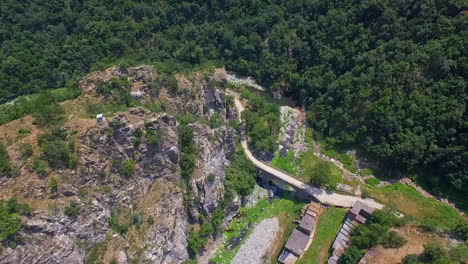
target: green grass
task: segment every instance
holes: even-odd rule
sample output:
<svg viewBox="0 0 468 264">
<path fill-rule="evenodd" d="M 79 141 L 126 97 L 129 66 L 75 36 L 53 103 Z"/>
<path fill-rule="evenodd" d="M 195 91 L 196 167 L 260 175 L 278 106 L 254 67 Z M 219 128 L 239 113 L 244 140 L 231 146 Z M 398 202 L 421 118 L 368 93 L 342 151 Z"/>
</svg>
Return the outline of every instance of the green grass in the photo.
<svg viewBox="0 0 468 264">
<path fill-rule="evenodd" d="M 340 153 L 340 150 L 339 150 L 331 144 L 330 144 L 326 142 L 321 142 L 322 150 L 323 153 L 327 156 L 338 160 L 342 162 L 344 167 L 350 171 L 350 172 L 355 173 L 357 172 L 357 168 L 353 165 L 355 161 L 353 157 L 345 153 Z"/>
<path fill-rule="evenodd" d="M 10 102 L 6 103 L 0 105 L 0 125 L 23 117 L 29 114 L 31 114 L 37 111 L 38 107 L 51 104 L 55 102 L 61 102 L 66 100 L 75 98 L 81 94 L 80 90 L 72 87 L 62 88 L 56 89 L 46 90 L 40 93 L 23 96 L 21 96 Z"/>
<path fill-rule="evenodd" d="M 224 233 L 226 236 L 226 242 L 232 238 L 239 237 L 242 230 L 248 229 L 247 235 L 243 240 L 244 242 L 256 225 L 263 220 L 274 217 L 279 217 L 280 226 L 288 230 L 292 230 L 293 221 L 299 219 L 301 209 L 304 205 L 304 203 L 285 198 L 279 198 L 281 199 L 276 199 L 270 204 L 267 199 L 260 200 L 254 208 L 241 208 L 239 215 L 240 217 L 234 219 L 228 229 Z M 241 244 L 232 250 L 225 249 L 225 244 L 219 248 L 215 256 L 211 261 L 217 263 L 230 263 L 241 246 Z M 290 231 L 283 233 L 287 236 L 289 236 Z"/>
<path fill-rule="evenodd" d="M 346 213 L 345 209 L 331 207 L 327 210 L 320 216 L 314 239 L 309 248 L 299 260 L 296 264 L 318 264 L 325 263 L 328 258 L 328 252 L 331 245 L 340 227 Z"/>
<path fill-rule="evenodd" d="M 359 172 L 359 173 L 361 176 L 365 176 L 374 175 L 374 170 L 370 168 L 365 168 L 367 169 L 361 169 Z"/>
<path fill-rule="evenodd" d="M 292 175 L 297 175 L 297 171 L 298 163 L 300 163 L 300 161 L 298 160 L 294 162 L 293 160 L 294 158 L 294 153 L 293 151 L 289 151 L 286 157 L 282 157 L 278 152 L 274 157 L 271 162 L 272 165 L 277 168 L 287 172 Z"/>
<path fill-rule="evenodd" d="M 371 177 L 373 178 L 369 178 L 365 179 L 365 183 L 371 185 L 371 186 L 375 186 L 379 185 L 380 181 L 378 179 Z"/>
<path fill-rule="evenodd" d="M 321 163 L 329 163 L 331 166 L 331 174 L 328 176 L 332 178 L 331 182 L 336 185 L 336 184 L 340 182 L 342 178 L 342 172 L 340 169 L 330 162 L 325 161 L 315 155 L 314 154 L 312 149 L 310 149 L 302 155 L 302 159 L 301 157 L 303 167 L 303 171 L 302 173 L 297 175 L 297 179 L 298 178 L 306 182 L 311 182 L 311 178 L 312 172 Z"/>
<path fill-rule="evenodd" d="M 395 183 L 397 184 L 390 185 L 380 188 L 370 186 L 365 189 L 369 191 L 370 197 L 374 198 L 389 206 L 394 207 L 406 214 L 411 216 L 419 223 L 423 223 L 427 221 L 433 221 L 438 223 L 438 227 L 444 230 L 450 229 L 463 219 L 463 218 L 455 209 L 433 198 L 427 198 L 425 197 L 412 187 L 401 183 Z"/>
</svg>

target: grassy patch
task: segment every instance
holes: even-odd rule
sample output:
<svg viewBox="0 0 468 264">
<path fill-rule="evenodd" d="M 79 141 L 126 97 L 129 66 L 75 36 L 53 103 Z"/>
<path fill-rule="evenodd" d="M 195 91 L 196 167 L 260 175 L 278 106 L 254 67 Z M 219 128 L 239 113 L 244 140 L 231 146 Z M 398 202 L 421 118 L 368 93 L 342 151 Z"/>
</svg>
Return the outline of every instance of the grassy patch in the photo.
<svg viewBox="0 0 468 264">
<path fill-rule="evenodd" d="M 328 258 L 328 251 L 335 237 L 337 232 L 340 227 L 346 213 L 345 209 L 330 207 L 328 210 L 324 211 L 319 220 L 316 233 L 311 245 L 308 250 L 304 253 L 303 257 L 296 264 L 315 264 L 315 263 L 319 264 L 324 263 Z"/>
<path fill-rule="evenodd" d="M 44 106 L 48 106 L 56 103 L 75 98 L 81 94 L 80 90 L 72 87 L 67 88 L 62 88 L 44 91 L 40 93 L 29 95 L 19 97 L 11 102 L 5 103 L 0 106 L 0 124 L 4 124 L 16 119 L 23 117 L 29 114 L 36 113 L 38 109 L 44 108 Z"/>
<path fill-rule="evenodd" d="M 439 224 L 438 228 L 447 230 L 455 226 L 458 222 L 462 220 L 462 216 L 451 207 L 432 198 L 426 198 L 412 187 L 399 183 L 390 185 L 380 188 L 376 188 L 372 187 L 366 188 L 370 196 L 378 200 L 387 205 L 395 207 L 402 212 L 411 216 L 419 223 L 424 223 L 430 219 Z"/>
<path fill-rule="evenodd" d="M 235 249 L 230 249 L 226 248 L 226 243 L 232 239 L 238 237 L 240 237 L 243 230 L 247 230 L 247 234 L 243 240 L 244 241 L 252 231 L 256 224 L 267 218 L 278 217 L 280 220 L 280 226 L 288 231 L 283 233 L 283 236 L 288 236 L 293 227 L 293 221 L 299 218 L 301 209 L 305 204 L 291 199 L 283 198 L 274 200 L 271 204 L 267 199 L 259 201 L 255 207 L 251 208 L 241 208 L 239 215 L 236 219 L 234 219 L 225 233 L 226 237 L 226 241 L 225 245 L 221 246 L 216 255 L 217 256 L 210 261 L 217 263 L 230 263 L 242 244 L 239 244 Z"/>
<path fill-rule="evenodd" d="M 322 152 L 327 156 L 331 158 L 337 159 L 343 163 L 343 166 L 351 172 L 356 173 L 357 169 L 354 165 L 355 161 L 353 157 L 345 153 L 341 153 L 332 145 L 325 142 L 321 142 L 322 148 Z"/>
<path fill-rule="evenodd" d="M 303 168 L 303 172 L 297 175 L 297 177 L 306 182 L 311 182 L 313 173 L 321 164 L 329 164 L 330 168 L 330 184 L 336 186 L 337 183 L 341 181 L 342 176 L 342 172 L 340 169 L 330 162 L 325 161 L 314 155 L 313 150 L 311 149 L 303 154 L 302 159 Z"/>
<path fill-rule="evenodd" d="M 271 162 L 272 165 L 277 168 L 287 172 L 292 175 L 297 175 L 297 170 L 298 164 L 296 164 L 300 162 L 294 161 L 293 162 L 294 156 L 294 152 L 290 150 L 286 156 L 287 157 L 283 157 L 278 153 L 277 153 Z"/>
<path fill-rule="evenodd" d="M 365 176 L 374 175 L 374 170 L 370 168 L 365 168 L 367 169 L 361 169 L 359 172 L 359 173 L 361 176 Z"/>
<path fill-rule="evenodd" d="M 365 179 L 365 183 L 370 185 L 372 186 L 376 186 L 380 184 L 380 181 L 378 179 L 371 177 L 373 178 L 369 178 Z"/>
</svg>

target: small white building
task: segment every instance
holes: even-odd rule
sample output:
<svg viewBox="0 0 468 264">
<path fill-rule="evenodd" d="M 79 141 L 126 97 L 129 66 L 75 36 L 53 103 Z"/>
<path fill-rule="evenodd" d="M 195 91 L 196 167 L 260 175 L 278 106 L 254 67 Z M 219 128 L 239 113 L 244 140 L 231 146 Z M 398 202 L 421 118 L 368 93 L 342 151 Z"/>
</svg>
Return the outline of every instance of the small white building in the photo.
<svg viewBox="0 0 468 264">
<path fill-rule="evenodd" d="M 104 122 L 105 120 L 104 116 L 102 115 L 104 114 L 97 114 L 96 117 L 97 122 L 100 123 Z"/>
</svg>

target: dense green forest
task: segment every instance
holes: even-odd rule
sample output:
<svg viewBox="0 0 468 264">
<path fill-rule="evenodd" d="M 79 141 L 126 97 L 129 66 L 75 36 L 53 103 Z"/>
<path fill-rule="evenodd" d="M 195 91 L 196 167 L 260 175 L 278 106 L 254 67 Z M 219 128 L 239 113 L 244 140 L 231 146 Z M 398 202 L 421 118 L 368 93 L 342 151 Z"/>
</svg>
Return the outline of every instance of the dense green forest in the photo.
<svg viewBox="0 0 468 264">
<path fill-rule="evenodd" d="M 467 47 L 468 37 L 467 16 L 457 15 L 468 7 L 465 0 L 367 0 L 361 1 L 339 0 L 230 0 L 226 1 L 90 0 L 2 0 L 0 6 L 0 102 L 5 102 L 21 95 L 34 93 L 43 89 L 62 87 L 68 82 L 90 71 L 116 63 L 131 64 L 150 63 L 162 66 L 167 70 L 178 70 L 213 61 L 243 74 L 252 75 L 271 89 L 294 97 L 306 107 L 310 123 L 318 137 L 331 138 L 337 145 L 357 145 L 381 163 L 395 170 L 424 173 L 432 184 L 448 183 L 460 190 L 468 190 L 468 119 L 466 111 L 466 83 L 468 70 Z"/>
</svg>

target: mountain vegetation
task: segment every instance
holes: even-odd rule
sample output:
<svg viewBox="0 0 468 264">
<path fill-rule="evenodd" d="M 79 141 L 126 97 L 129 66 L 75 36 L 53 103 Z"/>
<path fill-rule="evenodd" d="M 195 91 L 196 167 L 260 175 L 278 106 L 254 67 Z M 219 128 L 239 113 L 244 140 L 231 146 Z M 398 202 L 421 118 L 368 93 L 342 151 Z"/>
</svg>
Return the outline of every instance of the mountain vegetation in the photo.
<svg viewBox="0 0 468 264">
<path fill-rule="evenodd" d="M 19 96 L 39 92 L 45 89 L 63 87 L 87 72 L 117 63 L 125 64 L 150 63 L 158 65 L 161 71 L 179 70 L 215 61 L 243 74 L 252 75 L 272 90 L 295 97 L 307 108 L 309 121 L 318 136 L 326 138 L 337 145 L 355 145 L 374 157 L 382 164 L 387 164 L 387 171 L 419 172 L 434 186 L 449 185 L 461 191 L 468 191 L 468 169 L 466 95 L 466 75 L 468 71 L 467 48 L 467 16 L 456 15 L 466 8 L 466 2 L 459 0 L 391 1 L 387 0 L 343 1 L 331 0 L 248 1 L 242 0 L 220 1 L 172 1 L 126 0 L 108 1 L 86 0 L 22 1 L 6 0 L 0 3 L 0 102 L 6 102 Z M 257 127 L 260 134 L 269 127 Z M 256 147 L 268 149 L 266 142 Z"/>
</svg>

